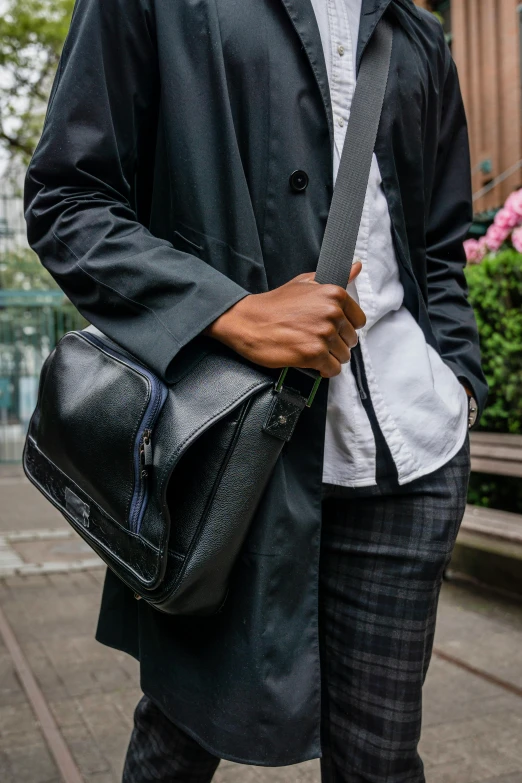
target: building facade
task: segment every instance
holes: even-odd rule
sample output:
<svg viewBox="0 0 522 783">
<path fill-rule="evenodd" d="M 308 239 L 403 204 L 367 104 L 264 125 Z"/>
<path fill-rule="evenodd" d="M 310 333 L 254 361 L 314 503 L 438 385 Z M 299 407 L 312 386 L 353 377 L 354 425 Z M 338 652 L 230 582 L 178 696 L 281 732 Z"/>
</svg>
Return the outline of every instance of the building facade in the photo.
<svg viewBox="0 0 522 783">
<path fill-rule="evenodd" d="M 522 185 L 521 70 L 521 17 L 522 7 L 517 0 L 447 0 L 440 1 L 420 0 L 419 4 L 440 15 L 458 70 L 468 120 L 473 176 L 474 207 L 476 212 L 500 206 L 511 191 Z"/>
</svg>

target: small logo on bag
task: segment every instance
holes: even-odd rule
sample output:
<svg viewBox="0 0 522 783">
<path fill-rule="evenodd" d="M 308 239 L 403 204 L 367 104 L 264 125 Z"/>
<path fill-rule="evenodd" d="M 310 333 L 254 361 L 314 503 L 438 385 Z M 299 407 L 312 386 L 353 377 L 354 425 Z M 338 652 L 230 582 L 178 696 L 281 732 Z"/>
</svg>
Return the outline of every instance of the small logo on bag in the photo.
<svg viewBox="0 0 522 783">
<path fill-rule="evenodd" d="M 73 519 L 87 529 L 89 526 L 90 508 L 88 504 L 81 500 L 73 491 L 66 487 L 65 493 L 66 509 Z"/>
</svg>

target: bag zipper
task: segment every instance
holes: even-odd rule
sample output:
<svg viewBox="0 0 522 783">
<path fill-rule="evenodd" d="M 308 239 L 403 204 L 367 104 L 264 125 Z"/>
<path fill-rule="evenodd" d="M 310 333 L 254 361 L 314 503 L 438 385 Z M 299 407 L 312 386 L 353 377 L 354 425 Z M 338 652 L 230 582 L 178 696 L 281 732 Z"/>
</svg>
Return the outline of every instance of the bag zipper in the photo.
<svg viewBox="0 0 522 783">
<path fill-rule="evenodd" d="M 153 464 L 152 432 L 157 419 L 166 399 L 168 391 L 166 386 L 149 370 L 132 359 L 127 352 L 117 350 L 113 345 L 99 337 L 88 332 L 82 332 L 82 337 L 132 368 L 147 380 L 149 388 L 149 399 L 135 438 L 134 453 L 134 487 L 129 512 L 129 527 L 132 532 L 139 533 L 141 522 L 147 505 L 149 484 L 150 470 Z"/>
</svg>

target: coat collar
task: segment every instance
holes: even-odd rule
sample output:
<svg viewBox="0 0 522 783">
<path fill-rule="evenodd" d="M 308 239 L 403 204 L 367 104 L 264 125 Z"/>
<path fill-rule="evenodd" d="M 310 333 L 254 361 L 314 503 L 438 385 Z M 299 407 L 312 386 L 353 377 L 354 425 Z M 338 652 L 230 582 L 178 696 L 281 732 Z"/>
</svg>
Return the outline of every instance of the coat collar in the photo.
<svg viewBox="0 0 522 783">
<path fill-rule="evenodd" d="M 320 91 L 327 117 L 332 151 L 334 141 L 332 113 L 327 71 L 320 34 L 311 0 L 281 0 L 300 39 L 312 69 Z M 420 15 L 412 0 L 362 0 L 362 6 L 356 57 L 356 67 L 358 71 L 364 50 L 378 22 L 389 5 L 393 3 L 399 4 L 415 15 Z"/>
</svg>

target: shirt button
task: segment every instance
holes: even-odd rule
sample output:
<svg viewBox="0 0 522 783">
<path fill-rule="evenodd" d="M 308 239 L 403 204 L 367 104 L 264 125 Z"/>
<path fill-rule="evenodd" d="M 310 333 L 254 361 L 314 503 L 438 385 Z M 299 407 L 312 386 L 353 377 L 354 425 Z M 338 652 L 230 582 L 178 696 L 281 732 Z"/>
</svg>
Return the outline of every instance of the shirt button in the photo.
<svg viewBox="0 0 522 783">
<path fill-rule="evenodd" d="M 290 176 L 289 180 L 291 188 L 296 192 L 303 192 L 307 187 L 309 182 L 309 178 L 305 171 L 301 170 L 295 170 Z"/>
<path fill-rule="evenodd" d="M 343 46 L 341 45 L 339 45 L 337 49 L 339 55 L 342 56 L 343 56 L 345 51 Z"/>
<path fill-rule="evenodd" d="M 338 125 L 341 127 L 345 126 L 344 125 L 344 121 L 342 117 L 339 117 L 337 121 Z"/>
</svg>

